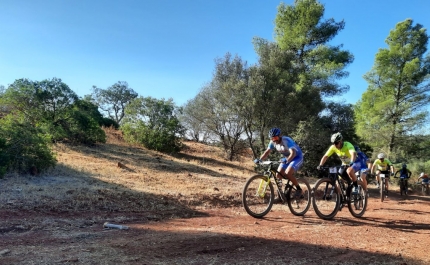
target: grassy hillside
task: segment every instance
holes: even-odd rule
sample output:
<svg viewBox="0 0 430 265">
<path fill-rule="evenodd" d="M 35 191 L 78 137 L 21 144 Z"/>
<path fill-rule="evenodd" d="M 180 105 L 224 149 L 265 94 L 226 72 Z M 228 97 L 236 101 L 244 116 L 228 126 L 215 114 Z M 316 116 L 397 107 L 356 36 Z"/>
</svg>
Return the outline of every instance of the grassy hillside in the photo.
<svg viewBox="0 0 430 265">
<path fill-rule="evenodd" d="M 222 159 L 217 148 L 194 142 L 185 142 L 185 148 L 181 153 L 173 156 L 126 144 L 119 132 L 107 130 L 107 143 L 91 147 L 55 145 L 58 163 L 55 168 L 38 176 L 9 175 L 0 180 L 0 207 L 14 211 L 20 210 L 69 213 L 95 212 L 104 213 L 139 213 L 156 218 L 185 217 L 197 214 L 199 209 L 217 207 L 240 206 L 240 196 L 245 180 L 254 173 L 251 157 L 235 162 L 226 161 Z"/>
</svg>

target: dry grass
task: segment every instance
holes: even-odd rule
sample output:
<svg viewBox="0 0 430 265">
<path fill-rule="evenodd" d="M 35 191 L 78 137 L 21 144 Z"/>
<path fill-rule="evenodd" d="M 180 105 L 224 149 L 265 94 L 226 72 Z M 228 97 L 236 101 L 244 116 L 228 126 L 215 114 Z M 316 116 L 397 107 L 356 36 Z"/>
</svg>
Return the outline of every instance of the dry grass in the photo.
<svg viewBox="0 0 430 265">
<path fill-rule="evenodd" d="M 93 147 L 69 146 L 59 144 L 55 146 L 58 163 L 54 169 L 37 176 L 9 175 L 0 181 L 0 208 L 12 210 L 30 210 L 73 213 L 74 212 L 100 211 L 107 212 L 139 212 L 157 215 L 161 218 L 168 216 L 190 216 L 202 208 L 239 206 L 241 190 L 246 179 L 253 174 L 251 158 L 247 158 L 240 162 L 223 161 L 217 148 L 194 142 L 185 142 L 185 149 L 178 155 L 167 155 L 137 146 L 132 146 L 124 142 L 120 133 L 110 129 L 105 129 L 107 136 L 107 143 Z"/>
</svg>

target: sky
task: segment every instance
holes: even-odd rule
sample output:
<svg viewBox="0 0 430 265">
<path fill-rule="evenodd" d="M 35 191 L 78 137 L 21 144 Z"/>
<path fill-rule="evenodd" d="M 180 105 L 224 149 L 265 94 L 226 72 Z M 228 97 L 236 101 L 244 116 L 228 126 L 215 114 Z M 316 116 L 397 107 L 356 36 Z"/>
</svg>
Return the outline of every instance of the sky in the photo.
<svg viewBox="0 0 430 265">
<path fill-rule="evenodd" d="M 222 58 L 227 53 L 239 56 L 250 65 L 255 64 L 258 59 L 252 43 L 254 36 L 274 41 L 274 22 L 280 2 L 292 5 L 294 0 L 120 0 L 0 0 L 0 84 L 6 87 L 17 79 L 26 78 L 35 81 L 59 78 L 81 97 L 90 94 L 93 86 L 106 89 L 119 81 L 124 81 L 141 96 L 162 99 L 172 98 L 176 105 L 181 106 L 196 96 L 202 87 L 212 79 L 216 58 Z M 387 47 L 385 40 L 396 24 L 410 18 L 428 29 L 430 25 L 430 0 L 319 0 L 325 7 L 324 19 L 332 18 L 336 21 L 345 20 L 345 28 L 331 41 L 330 45 L 341 45 L 353 54 L 355 61 L 345 69 L 351 74 L 338 82 L 350 86 L 350 91 L 337 99 L 354 105 L 368 86 L 362 76 L 371 69 L 378 49 Z"/>
</svg>

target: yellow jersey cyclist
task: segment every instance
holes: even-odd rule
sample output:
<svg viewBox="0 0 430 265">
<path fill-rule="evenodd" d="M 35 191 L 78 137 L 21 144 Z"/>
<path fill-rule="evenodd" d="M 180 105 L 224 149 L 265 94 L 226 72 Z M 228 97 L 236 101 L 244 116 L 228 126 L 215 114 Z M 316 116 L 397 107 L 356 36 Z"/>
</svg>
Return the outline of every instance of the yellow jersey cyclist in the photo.
<svg viewBox="0 0 430 265">
<path fill-rule="evenodd" d="M 374 162 L 371 169 L 371 173 L 372 175 L 375 171 L 375 167 L 376 168 L 376 172 L 377 186 L 378 190 L 380 187 L 380 178 L 379 174 L 385 174 L 386 178 L 385 177 L 386 192 L 388 192 L 388 183 L 389 177 L 394 175 L 394 168 L 390 160 L 386 158 L 384 153 L 379 153 L 381 154 L 378 154 L 377 158 Z"/>
<path fill-rule="evenodd" d="M 338 132 L 332 135 L 331 138 L 332 145 L 330 147 L 321 159 L 320 164 L 316 169 L 320 169 L 331 155 L 336 154 L 338 155 L 342 162 L 342 165 L 350 165 L 346 170 L 348 175 L 351 179 L 353 183 L 354 187 L 351 194 L 357 194 L 358 190 L 357 176 L 354 174 L 359 171 L 367 165 L 362 165 L 363 161 L 361 159 L 357 159 L 357 153 L 354 147 L 350 142 L 344 141 L 342 134 Z"/>
</svg>

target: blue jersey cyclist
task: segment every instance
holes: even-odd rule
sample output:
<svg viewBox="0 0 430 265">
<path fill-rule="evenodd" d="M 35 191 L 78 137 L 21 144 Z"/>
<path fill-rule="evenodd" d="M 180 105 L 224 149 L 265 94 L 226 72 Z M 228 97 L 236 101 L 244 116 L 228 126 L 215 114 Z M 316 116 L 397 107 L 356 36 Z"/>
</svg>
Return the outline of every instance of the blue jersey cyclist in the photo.
<svg viewBox="0 0 430 265">
<path fill-rule="evenodd" d="M 370 173 L 371 164 L 371 160 L 362 152 L 358 146 L 355 146 L 355 149 L 357 153 L 357 159 L 361 166 L 360 170 L 356 172 L 356 175 L 360 175 L 363 184 L 362 185 L 365 191 L 367 192 L 367 174 Z"/>
<path fill-rule="evenodd" d="M 258 163 L 260 161 L 266 159 L 272 150 L 276 150 L 283 155 L 283 157 L 277 171 L 276 177 L 282 180 L 282 175 L 286 176 L 297 188 L 295 196 L 299 198 L 302 194 L 302 190 L 299 185 L 297 179 L 293 176 L 294 172 L 299 170 L 303 164 L 303 155 L 301 150 L 299 146 L 289 137 L 281 135 L 281 130 L 278 128 L 273 128 L 269 131 L 268 135 L 271 140 L 265 152 L 261 155 L 260 159 L 256 159 L 254 162 Z"/>
<path fill-rule="evenodd" d="M 348 175 L 351 179 L 353 183 L 354 187 L 352 192 L 353 194 L 358 192 L 357 176 L 354 174 L 359 171 L 367 165 L 362 165 L 362 159 L 357 159 L 357 153 L 354 147 L 350 142 L 344 141 L 342 134 L 338 132 L 332 135 L 331 140 L 332 144 L 322 158 L 318 167 L 319 170 L 322 165 L 324 165 L 326 161 L 331 155 L 336 154 L 338 155 L 342 162 L 342 165 L 349 165 L 346 171 Z"/>
</svg>

